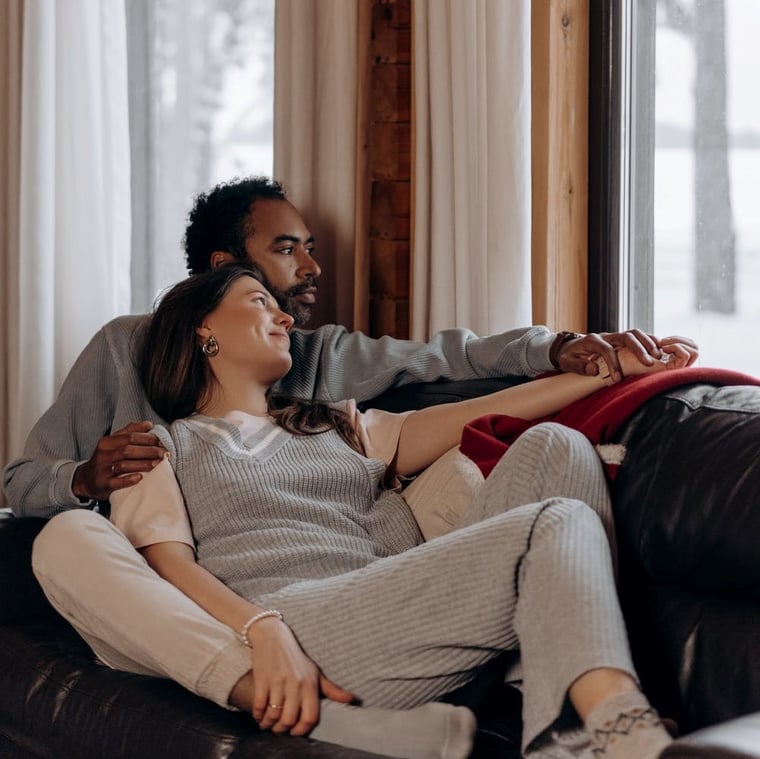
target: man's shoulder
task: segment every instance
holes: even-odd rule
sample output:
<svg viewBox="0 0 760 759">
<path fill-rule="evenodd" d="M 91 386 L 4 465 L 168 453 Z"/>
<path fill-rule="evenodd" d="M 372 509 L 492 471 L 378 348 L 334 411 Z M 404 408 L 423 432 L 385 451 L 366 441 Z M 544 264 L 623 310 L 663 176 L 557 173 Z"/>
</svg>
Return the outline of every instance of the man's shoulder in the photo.
<svg viewBox="0 0 760 759">
<path fill-rule="evenodd" d="M 343 326 L 335 324 L 326 324 L 313 329 L 307 329 L 295 327 L 290 330 L 291 343 L 303 345 L 322 343 L 341 335 L 347 334 L 348 330 Z"/>
<path fill-rule="evenodd" d="M 336 332 L 346 332 L 348 331 L 346 327 L 336 324 L 326 324 L 310 329 L 308 329 L 301 327 L 293 327 L 290 331 L 291 334 L 296 334 L 302 336 L 308 337 L 316 335 L 329 334 Z"/>
<path fill-rule="evenodd" d="M 151 314 L 131 314 L 119 316 L 106 323 L 99 332 L 110 342 L 114 343 L 127 343 L 132 341 L 135 336 L 142 335 L 149 325 Z"/>
<path fill-rule="evenodd" d="M 120 357 L 124 360 L 135 355 L 141 348 L 150 320 L 150 314 L 121 315 L 108 322 L 99 329 L 92 338 L 82 357 L 95 355 L 106 351 L 114 359 Z"/>
<path fill-rule="evenodd" d="M 125 332 L 132 333 L 135 329 L 147 326 L 151 318 L 151 314 L 130 314 L 118 316 L 108 322 L 104 325 L 103 329 L 114 332 Z"/>
</svg>

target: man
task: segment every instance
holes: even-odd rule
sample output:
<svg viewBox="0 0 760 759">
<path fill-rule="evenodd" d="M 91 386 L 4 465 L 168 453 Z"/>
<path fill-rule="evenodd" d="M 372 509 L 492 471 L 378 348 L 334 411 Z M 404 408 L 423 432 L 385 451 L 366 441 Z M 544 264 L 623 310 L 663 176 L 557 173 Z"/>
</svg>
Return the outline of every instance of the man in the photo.
<svg viewBox="0 0 760 759">
<path fill-rule="evenodd" d="M 97 500 L 107 500 L 112 490 L 132 485 L 164 456 L 156 437 L 148 432 L 152 423 L 160 421 L 145 399 L 134 364 L 148 316 L 118 317 L 99 331 L 77 360 L 54 403 L 31 431 L 23 455 L 8 465 L 4 473 L 5 492 L 15 514 L 49 517 L 70 508 L 92 507 Z M 601 335 L 554 334 L 539 325 L 481 338 L 462 328 L 442 331 L 427 344 L 384 337 L 376 340 L 336 325 L 327 325 L 313 331 L 294 329 L 291 334 L 294 367 L 279 389 L 295 397 L 324 400 L 371 399 L 389 388 L 416 381 L 454 380 L 511 375 L 533 375 L 552 370 L 597 373 L 596 356 L 603 356 L 617 381 L 621 377 L 614 347 L 628 346 L 646 364 L 661 354 L 654 339 L 637 330 Z M 191 274 L 233 262 L 253 264 L 281 305 L 301 325 L 308 322 L 321 270 L 314 256 L 314 239 L 296 209 L 288 202 L 280 184 L 258 177 L 224 183 L 197 198 L 185 235 L 186 260 Z"/>
<path fill-rule="evenodd" d="M 35 543 L 33 566 L 49 598 L 88 642 L 103 661 L 119 669 L 168 677 L 221 705 L 228 706 L 230 673 L 250 673 L 250 657 L 237 632 L 227 628 L 150 570 L 127 539 L 90 509 L 115 491 L 133 484 L 162 460 L 166 453 L 150 430 L 152 423 L 161 421 L 148 404 L 138 378 L 136 363 L 149 318 L 144 315 L 117 318 L 101 329 L 81 354 L 62 387 L 59 397 L 30 433 L 23 456 L 7 466 L 4 476 L 5 489 L 15 514 L 50 517 L 60 512 L 70 512 L 50 522 Z M 637 331 L 604 335 L 554 334 L 544 327 L 534 326 L 483 338 L 461 328 L 438 333 L 428 344 L 385 338 L 375 340 L 333 324 L 311 331 L 291 330 L 291 349 L 295 365 L 278 389 L 293 396 L 324 400 L 369 399 L 392 387 L 415 381 L 536 374 L 553 369 L 597 373 L 595 357 L 602 356 L 620 379 L 614 346 L 629 346 L 645 364 L 661 354 L 656 341 Z M 300 325 L 307 321 L 316 296 L 320 268 L 314 257 L 314 242 L 310 232 L 277 183 L 260 177 L 221 185 L 198 197 L 190 216 L 185 239 L 187 263 L 192 274 L 233 262 L 247 263 L 261 273 L 268 288 Z M 328 708 L 312 737 L 365 747 L 368 733 L 368 722 L 378 718 L 362 713 L 356 736 L 346 736 L 346 720 Z M 339 702 L 347 694 L 327 681 L 321 681 L 322 694 Z"/>
</svg>

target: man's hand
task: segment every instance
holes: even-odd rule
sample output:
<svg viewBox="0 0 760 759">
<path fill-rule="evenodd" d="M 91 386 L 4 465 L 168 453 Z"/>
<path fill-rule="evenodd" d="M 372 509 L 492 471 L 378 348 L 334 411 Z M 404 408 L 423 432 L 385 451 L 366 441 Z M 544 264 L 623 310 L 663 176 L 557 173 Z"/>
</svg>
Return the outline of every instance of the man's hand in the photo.
<svg viewBox="0 0 760 759">
<path fill-rule="evenodd" d="M 114 490 L 125 488 L 135 484 L 142 478 L 141 472 L 151 471 L 167 454 L 166 449 L 162 447 L 158 437 L 149 431 L 153 426 L 150 421 L 132 423 L 113 433 L 100 439 L 92 457 L 76 469 L 72 482 L 72 491 L 78 497 L 83 499 L 106 500 Z"/>
<path fill-rule="evenodd" d="M 689 338 L 676 336 L 660 339 L 636 329 L 615 333 L 592 333 L 566 342 L 560 346 L 557 356 L 557 362 L 561 371 L 587 375 L 597 375 L 599 370 L 596 359 L 601 357 L 609 368 L 613 382 L 619 382 L 624 377 L 615 349 L 627 348 L 634 358 L 646 366 L 652 366 L 655 360 L 661 360 L 664 353 L 678 352 L 681 362 L 685 361 L 685 365 L 693 364 L 698 355 L 698 346 Z M 688 354 L 684 358 L 683 351 Z"/>
</svg>

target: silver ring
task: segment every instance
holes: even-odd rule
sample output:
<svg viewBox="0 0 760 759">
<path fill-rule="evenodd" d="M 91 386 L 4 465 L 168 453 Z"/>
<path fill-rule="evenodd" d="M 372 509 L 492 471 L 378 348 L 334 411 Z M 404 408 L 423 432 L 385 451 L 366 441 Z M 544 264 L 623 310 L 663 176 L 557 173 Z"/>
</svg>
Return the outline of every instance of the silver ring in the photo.
<svg viewBox="0 0 760 759">
<path fill-rule="evenodd" d="M 269 706 L 272 709 L 276 710 L 280 710 L 282 709 L 282 705 L 278 705 L 270 703 Z"/>
</svg>

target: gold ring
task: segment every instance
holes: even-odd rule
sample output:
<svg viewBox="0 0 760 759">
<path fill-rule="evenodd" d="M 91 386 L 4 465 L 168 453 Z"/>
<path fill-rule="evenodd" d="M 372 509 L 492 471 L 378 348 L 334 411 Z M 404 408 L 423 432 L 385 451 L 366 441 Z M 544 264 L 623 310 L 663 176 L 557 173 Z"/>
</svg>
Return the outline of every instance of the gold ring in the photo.
<svg viewBox="0 0 760 759">
<path fill-rule="evenodd" d="M 111 472 L 113 476 L 115 473 L 115 461 L 111 466 Z"/>
<path fill-rule="evenodd" d="M 275 710 L 279 710 L 282 709 L 282 705 L 278 705 L 271 703 L 270 702 L 269 707 Z"/>
</svg>

